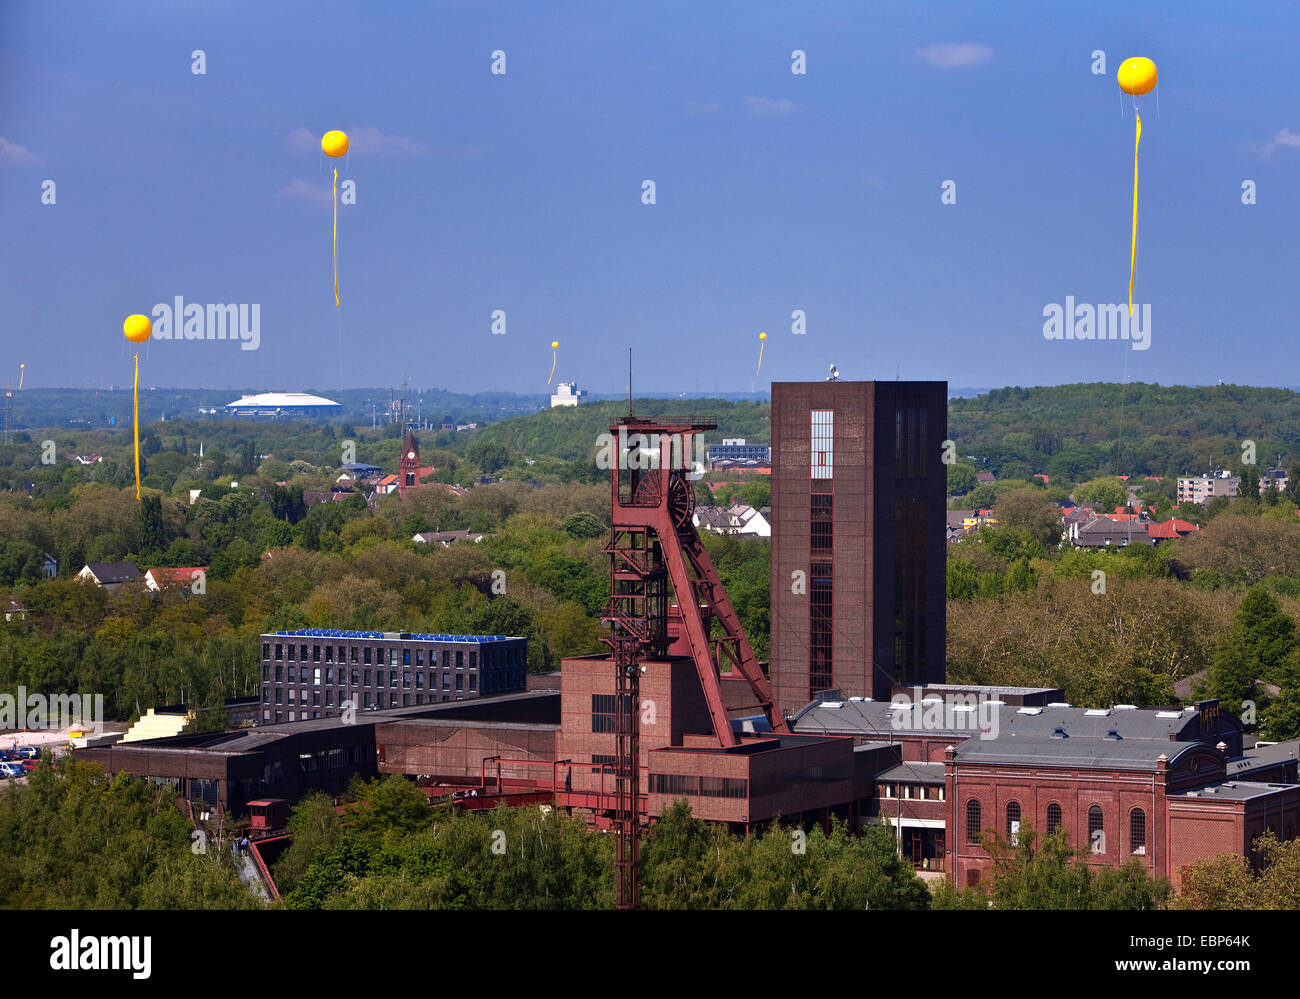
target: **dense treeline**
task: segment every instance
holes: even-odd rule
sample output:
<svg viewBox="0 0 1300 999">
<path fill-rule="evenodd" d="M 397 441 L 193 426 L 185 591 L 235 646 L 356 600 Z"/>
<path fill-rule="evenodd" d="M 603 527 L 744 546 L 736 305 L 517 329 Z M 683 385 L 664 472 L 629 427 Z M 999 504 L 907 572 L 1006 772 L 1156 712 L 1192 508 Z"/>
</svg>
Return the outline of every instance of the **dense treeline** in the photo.
<svg viewBox="0 0 1300 999">
<path fill-rule="evenodd" d="M 1002 478 L 1025 479 L 1038 472 L 1070 485 L 1106 474 L 1160 475 L 1173 478 L 1233 465 L 1241 459 L 1244 440 L 1254 440 L 1259 463 L 1272 463 L 1279 452 L 1288 466 L 1300 455 L 1300 394 L 1284 389 L 1230 385 L 1194 387 L 1136 383 L 1092 383 L 1033 388 L 1004 388 L 971 398 L 954 398 L 950 404 L 949 433 L 961 455 L 973 455 L 979 466 Z"/>
<path fill-rule="evenodd" d="M 936 887 L 933 900 L 934 909 L 1013 910 L 1149 910 L 1164 907 L 1171 896 L 1171 886 L 1166 878 L 1151 878 L 1136 859 L 1120 867 L 1092 868 L 1085 851 L 1071 848 L 1062 832 L 1041 839 L 1033 828 L 1023 825 L 1013 842 L 987 831 L 981 842 L 993 861 L 988 876 L 972 887 L 958 888 L 946 879 Z"/>
<path fill-rule="evenodd" d="M 1006 493 L 994 510 L 999 522 L 950 547 L 947 566 L 948 606 L 948 678 L 953 682 L 1063 687 L 1068 701 L 1089 706 L 1174 704 L 1179 698 L 1215 696 L 1236 713 L 1249 703 L 1244 719 L 1249 729 L 1273 740 L 1300 737 L 1300 646 L 1295 639 L 1295 617 L 1300 611 L 1300 520 L 1278 504 L 1239 499 L 1208 521 L 1203 532 L 1159 543 L 1084 549 L 1060 543 L 1059 511 L 1040 491 L 1026 488 Z"/>
<path fill-rule="evenodd" d="M 48 755 L 22 787 L 7 782 L 0 796 L 0 907 L 8 909 L 254 909 L 260 903 L 242 884 L 226 852 L 218 848 L 196 854 L 189 824 L 175 807 L 173 796 L 125 774 L 109 777 L 96 765 L 64 759 L 53 770 Z"/>
<path fill-rule="evenodd" d="M 642 906 L 651 909 L 1156 909 L 1293 909 L 1300 905 L 1300 840 L 1285 845 L 1266 835 L 1256 845 L 1256 864 L 1231 856 L 1205 859 L 1184 870 L 1182 891 L 1174 896 L 1166 879 L 1149 880 L 1137 863 L 1095 870 L 1058 835 L 1041 840 L 1024 827 L 1013 845 L 987 833 L 993 868 L 977 887 L 959 889 L 944 881 L 928 889 L 897 852 L 893 831 L 874 825 L 852 838 L 841 824 L 804 831 L 778 825 L 744 838 L 692 817 L 685 801 L 673 805 L 642 835 Z M 286 907 L 294 909 L 608 909 L 613 907 L 613 836 L 589 829 L 580 819 L 529 807 L 460 814 L 452 807 L 430 809 L 425 795 L 405 778 L 391 776 L 354 785 L 341 816 L 328 796 L 312 792 L 293 809 L 290 820 L 291 843 L 272 868 Z M 67 759 L 52 768 L 48 756 L 25 784 L 0 788 L 0 907 L 11 909 L 259 909 L 266 905 L 242 882 L 228 848 L 237 836 L 232 828 L 195 846 L 196 837 L 169 793 L 125 774 L 106 776 L 98 766 Z"/>
<path fill-rule="evenodd" d="M 138 504 L 130 491 L 92 484 L 76 487 L 66 503 L 0 496 L 0 527 L 8 551 L 26 546 L 31 573 L 20 562 L 0 563 L 28 615 L 0 623 L 0 690 L 101 691 L 109 717 L 130 719 L 151 705 L 183 702 L 207 709 L 260 690 L 258 635 L 266 631 L 304 627 L 523 635 L 529 639 L 528 667 L 537 673 L 557 668 L 560 656 L 601 652 L 599 614 L 608 594 L 608 556 L 602 554 L 608 531 L 607 491 L 601 486 L 576 484 L 534 488 L 518 482 L 478 487 L 461 496 L 435 487 L 385 499 L 374 512 L 359 502 L 314 505 L 296 523 L 275 517 L 275 497 L 263 503 L 247 488 L 188 503 L 150 493 Z M 148 595 L 138 588 L 112 593 L 65 577 L 41 579 L 38 554 L 53 548 L 72 573 L 85 562 L 132 558 L 141 566 L 209 566 L 204 593 Z M 760 657 L 767 651 L 767 545 L 758 541 L 711 537 L 707 542 Z M 448 548 L 412 541 L 416 531 L 461 529 L 494 532 L 479 543 L 459 542 Z"/>
<path fill-rule="evenodd" d="M 328 798 L 316 794 L 303 800 L 292 815 L 293 844 L 273 871 L 288 908 L 608 909 L 613 907 L 613 836 L 589 830 L 580 819 L 523 808 L 455 815 L 427 809 L 423 793 L 398 776 L 357 788 L 358 799 L 340 819 Z M 805 834 L 778 825 L 762 835 L 740 837 L 692 817 L 686 802 L 678 802 L 648 830 L 642 850 L 642 904 L 649 909 L 919 909 L 929 907 L 929 892 L 898 854 L 891 832 L 874 826 L 861 837 L 849 837 L 840 824 L 827 835 L 818 827 Z"/>
</svg>

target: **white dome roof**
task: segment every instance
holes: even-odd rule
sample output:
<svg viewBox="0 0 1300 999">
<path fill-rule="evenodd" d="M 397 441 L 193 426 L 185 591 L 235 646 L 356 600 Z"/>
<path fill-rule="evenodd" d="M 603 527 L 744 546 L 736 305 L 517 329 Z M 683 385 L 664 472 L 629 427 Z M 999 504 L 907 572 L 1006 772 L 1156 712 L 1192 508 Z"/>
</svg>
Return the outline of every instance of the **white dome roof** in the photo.
<svg viewBox="0 0 1300 999">
<path fill-rule="evenodd" d="M 255 395 L 246 396 L 227 404 L 226 408 L 244 408 L 248 407 L 271 408 L 304 407 L 323 407 L 340 406 L 337 402 L 321 397 L 304 393 L 263 393 Z"/>
</svg>

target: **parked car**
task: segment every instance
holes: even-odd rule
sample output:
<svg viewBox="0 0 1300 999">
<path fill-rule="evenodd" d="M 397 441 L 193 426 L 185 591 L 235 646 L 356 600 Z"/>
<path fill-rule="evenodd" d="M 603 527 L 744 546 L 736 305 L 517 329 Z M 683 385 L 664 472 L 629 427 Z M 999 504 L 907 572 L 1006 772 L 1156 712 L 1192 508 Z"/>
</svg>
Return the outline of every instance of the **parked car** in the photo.
<svg viewBox="0 0 1300 999">
<path fill-rule="evenodd" d="M 40 748 L 29 746 L 21 746 L 17 748 L 15 758 L 20 759 L 38 759 L 41 754 Z"/>
<path fill-rule="evenodd" d="M 4 762 L 0 764 L 0 776 L 11 778 L 23 777 L 27 775 L 27 771 L 20 765 L 12 762 Z"/>
</svg>

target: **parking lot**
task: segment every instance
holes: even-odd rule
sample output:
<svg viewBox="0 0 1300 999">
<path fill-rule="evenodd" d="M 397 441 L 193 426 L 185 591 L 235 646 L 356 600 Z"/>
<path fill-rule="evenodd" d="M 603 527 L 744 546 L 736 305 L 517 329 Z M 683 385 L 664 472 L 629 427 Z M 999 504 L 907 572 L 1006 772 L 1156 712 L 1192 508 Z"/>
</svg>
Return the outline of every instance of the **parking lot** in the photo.
<svg viewBox="0 0 1300 999">
<path fill-rule="evenodd" d="M 42 751 L 49 746 L 57 758 L 69 744 L 69 730 L 57 731 L 18 732 L 12 731 L 0 733 L 0 781 L 22 780 L 35 765 Z"/>
</svg>

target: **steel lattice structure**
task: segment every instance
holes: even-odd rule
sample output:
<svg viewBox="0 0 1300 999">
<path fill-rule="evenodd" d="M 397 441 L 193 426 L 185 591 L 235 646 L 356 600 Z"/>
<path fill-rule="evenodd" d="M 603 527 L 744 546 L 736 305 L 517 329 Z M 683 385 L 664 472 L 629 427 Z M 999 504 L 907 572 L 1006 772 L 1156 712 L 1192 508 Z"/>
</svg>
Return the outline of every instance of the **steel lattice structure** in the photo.
<svg viewBox="0 0 1300 999">
<path fill-rule="evenodd" d="M 725 663 L 747 681 L 758 706 L 775 732 L 789 732 L 762 671 L 693 522 L 694 490 L 689 461 L 696 435 L 716 428 L 716 424 L 696 422 L 669 424 L 627 416 L 609 427 L 617 448 L 611 448 L 611 537 L 605 552 L 611 558 L 611 594 L 601 619 L 611 628 L 603 640 L 611 647 L 616 671 L 617 756 L 616 763 L 618 856 L 617 901 L 619 908 L 635 908 L 639 899 L 639 835 L 641 823 L 639 775 L 639 678 L 643 662 L 667 657 L 672 639 L 668 631 L 669 588 L 675 597 L 716 735 L 722 747 L 738 746 L 721 693 L 720 668 Z"/>
</svg>

